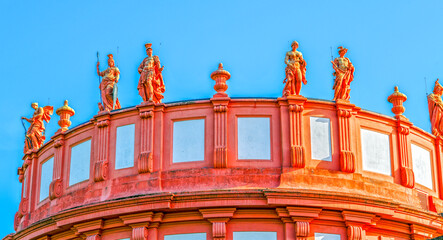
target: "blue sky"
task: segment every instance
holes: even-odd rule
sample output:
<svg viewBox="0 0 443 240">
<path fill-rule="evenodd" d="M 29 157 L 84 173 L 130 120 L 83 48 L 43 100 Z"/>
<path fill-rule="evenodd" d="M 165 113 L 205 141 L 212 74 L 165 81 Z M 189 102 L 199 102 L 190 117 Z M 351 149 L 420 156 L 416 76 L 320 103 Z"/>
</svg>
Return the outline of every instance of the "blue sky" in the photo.
<svg viewBox="0 0 443 240">
<path fill-rule="evenodd" d="M 163 73 L 166 89 L 164 102 L 208 98 L 214 94 L 213 81 L 209 76 L 221 61 L 232 76 L 227 93 L 232 97 L 279 97 L 282 93 L 284 74 L 284 56 L 293 40 L 297 40 L 307 63 L 307 85 L 303 86 L 301 94 L 309 98 L 331 100 L 333 96 L 330 46 L 337 57 L 337 47 L 342 45 L 349 49 L 347 55 L 355 66 L 355 77 L 351 87 L 351 102 L 365 109 L 389 115 L 391 106 L 386 99 L 393 91 L 395 84 L 408 96 L 405 115 L 417 126 L 429 132 L 430 126 L 425 93 L 431 92 L 434 80 L 443 74 L 443 20 L 441 16 L 443 5 L 441 1 L 246 1 L 82 1 L 24 1 L 0 0 L 0 65 L 2 90 L 0 96 L 0 179 L 3 183 L 0 187 L 0 238 L 13 231 L 13 217 L 18 208 L 21 188 L 15 171 L 21 164 L 24 131 L 20 121 L 21 116 L 31 117 L 30 103 L 36 101 L 43 105 L 51 104 L 58 109 L 66 98 L 77 113 L 71 120 L 74 126 L 91 119 L 98 111 L 97 104 L 99 100 L 98 79 L 95 70 L 97 50 L 101 55 L 101 69 L 106 68 L 106 54 L 113 53 L 121 73 L 119 97 L 123 107 L 134 106 L 142 101 L 136 89 L 138 78 L 137 67 L 145 56 L 144 43 L 153 42 L 154 53 L 165 67 Z M 47 127 L 48 139 L 58 128 L 56 114 Z M 427 77 L 427 89 L 424 81 Z"/>
</svg>

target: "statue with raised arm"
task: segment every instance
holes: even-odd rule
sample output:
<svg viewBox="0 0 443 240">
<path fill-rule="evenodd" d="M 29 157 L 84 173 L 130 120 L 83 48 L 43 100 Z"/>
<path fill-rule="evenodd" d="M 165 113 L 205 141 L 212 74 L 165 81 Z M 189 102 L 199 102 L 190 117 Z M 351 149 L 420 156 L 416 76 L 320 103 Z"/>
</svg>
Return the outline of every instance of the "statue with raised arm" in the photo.
<svg viewBox="0 0 443 240">
<path fill-rule="evenodd" d="M 38 150 L 42 145 L 45 139 L 44 130 L 45 132 L 45 127 L 43 121 L 49 122 L 50 118 L 53 113 L 53 106 L 38 107 L 38 103 L 32 103 L 31 106 L 35 110 L 33 115 L 30 119 L 23 117 L 21 117 L 31 124 L 27 131 L 25 136 L 25 140 L 24 153 L 26 154 L 32 151 Z"/>
<path fill-rule="evenodd" d="M 335 81 L 333 87 L 335 91 L 333 101 L 340 99 L 348 101 L 350 97 L 349 92 L 350 94 L 350 84 L 353 80 L 354 76 L 354 67 L 348 57 L 344 57 L 348 49 L 344 48 L 340 46 L 338 51 L 340 56 L 331 61 L 333 68 L 336 71 L 332 74 L 335 76 Z"/>
<path fill-rule="evenodd" d="M 285 63 L 287 66 L 285 69 L 286 76 L 283 82 L 285 85 L 283 91 L 283 96 L 295 95 L 299 95 L 302 85 L 302 83 L 306 85 L 307 84 L 306 77 L 306 61 L 304 60 L 301 52 L 297 51 L 298 46 L 298 42 L 295 41 L 291 44 L 292 50 L 287 52 L 285 58 Z"/>
<path fill-rule="evenodd" d="M 138 69 L 140 76 L 139 82 L 137 88 L 141 97 L 142 97 L 144 102 L 149 102 L 160 103 L 163 98 L 164 98 L 163 94 L 165 91 L 165 86 L 163 81 L 162 72 L 164 66 L 161 66 L 158 56 L 153 56 L 152 46 L 151 42 L 147 44 L 145 44 L 146 52 L 148 56 L 143 60 Z"/>
<path fill-rule="evenodd" d="M 100 62 L 97 62 L 97 74 L 103 78 L 99 86 L 101 92 L 101 96 L 103 105 L 101 107 L 99 103 L 100 111 L 110 111 L 116 109 L 121 109 L 120 103 L 117 97 L 117 85 L 120 75 L 120 71 L 115 65 L 114 59 L 112 54 L 108 54 L 108 67 L 106 70 L 102 71 L 99 70 L 99 66 Z"/>
<path fill-rule="evenodd" d="M 432 132 L 435 136 L 438 136 L 443 137 L 443 103 L 441 97 L 443 93 L 443 87 L 439 84 L 438 79 L 437 79 L 432 93 L 428 95 L 428 105 L 430 117 L 431 122 Z"/>
</svg>

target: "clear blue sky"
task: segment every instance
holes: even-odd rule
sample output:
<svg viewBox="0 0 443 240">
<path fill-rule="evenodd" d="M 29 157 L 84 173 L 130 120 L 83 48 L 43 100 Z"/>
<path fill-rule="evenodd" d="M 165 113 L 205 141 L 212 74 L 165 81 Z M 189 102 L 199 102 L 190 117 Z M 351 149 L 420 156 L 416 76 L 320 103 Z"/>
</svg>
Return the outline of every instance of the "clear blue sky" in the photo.
<svg viewBox="0 0 443 240">
<path fill-rule="evenodd" d="M 391 106 L 386 100 L 396 84 L 408 97 L 405 114 L 414 124 L 429 132 L 430 128 L 425 91 L 424 77 L 427 77 L 427 92 L 431 91 L 435 78 L 443 76 L 443 1 L 437 1 L 262 1 L 91 1 L 34 1 L 0 0 L 0 74 L 2 89 L 0 96 L 0 181 L 0 238 L 13 231 L 13 217 L 18 208 L 21 188 L 15 170 L 22 164 L 24 133 L 20 120 L 21 116 L 29 117 L 33 114 L 29 103 L 36 101 L 43 105 L 51 104 L 58 109 L 66 98 L 77 113 L 72 119 L 73 127 L 90 119 L 98 112 L 97 104 L 99 100 L 98 79 L 95 70 L 97 50 L 101 53 L 102 71 L 106 65 L 106 55 L 113 52 L 120 70 L 119 97 L 123 107 L 134 106 L 142 101 L 136 89 L 138 78 L 137 67 L 145 56 L 144 43 L 153 42 L 154 55 L 159 55 L 161 62 L 165 67 L 164 76 L 166 87 L 165 102 L 212 97 L 214 81 L 209 76 L 221 60 L 232 75 L 227 93 L 232 97 L 279 97 L 282 93 L 284 74 L 284 56 L 293 40 L 297 40 L 307 63 L 307 85 L 302 88 L 301 94 L 307 97 L 331 100 L 333 96 L 332 86 L 333 82 L 330 46 L 337 57 L 336 47 L 342 45 L 349 49 L 347 55 L 355 66 L 355 79 L 351 86 L 351 102 L 365 109 L 389 115 Z M 47 127 L 48 139 L 58 128 L 56 114 Z"/>
</svg>

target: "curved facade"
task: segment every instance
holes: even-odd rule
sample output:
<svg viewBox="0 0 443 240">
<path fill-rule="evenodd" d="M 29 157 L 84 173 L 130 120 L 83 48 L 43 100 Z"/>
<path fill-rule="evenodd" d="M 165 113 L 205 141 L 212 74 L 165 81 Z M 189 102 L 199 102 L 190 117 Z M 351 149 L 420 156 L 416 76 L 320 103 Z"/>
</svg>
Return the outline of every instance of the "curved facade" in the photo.
<svg viewBox="0 0 443 240">
<path fill-rule="evenodd" d="M 363 110 L 345 101 L 330 102 L 296 97 L 274 99 L 232 99 L 228 97 L 215 97 L 211 99 L 165 104 L 144 104 L 120 110 L 98 114 L 90 121 L 65 132 L 56 133 L 39 151 L 24 156 L 24 166 L 18 170 L 23 186 L 22 200 L 15 218 L 16 233 L 9 235 L 4 239 L 144 239 L 155 240 L 220 239 L 233 240 L 246 239 L 293 240 L 297 239 L 338 240 L 429 239 L 443 234 L 443 219 L 438 213 L 443 212 L 443 193 L 441 141 L 430 134 L 414 126 L 404 117 L 394 118 Z"/>
</svg>

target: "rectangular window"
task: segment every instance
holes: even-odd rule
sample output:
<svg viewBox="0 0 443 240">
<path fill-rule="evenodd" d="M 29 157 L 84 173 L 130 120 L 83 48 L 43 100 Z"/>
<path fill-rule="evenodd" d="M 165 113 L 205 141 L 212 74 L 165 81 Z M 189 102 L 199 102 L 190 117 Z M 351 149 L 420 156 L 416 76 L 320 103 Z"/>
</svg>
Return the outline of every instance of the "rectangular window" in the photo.
<svg viewBox="0 0 443 240">
<path fill-rule="evenodd" d="M 340 236 L 339 234 L 335 234 L 319 233 L 315 233 L 315 240 L 340 240 Z"/>
<path fill-rule="evenodd" d="M 90 169 L 91 147 L 91 139 L 84 142 L 74 146 L 71 149 L 70 167 L 69 182 L 69 186 L 71 186 L 82 181 L 89 179 Z"/>
<path fill-rule="evenodd" d="M 266 117 L 238 117 L 238 144 L 237 142 L 238 149 L 238 159 L 271 160 L 270 127 L 270 118 Z"/>
<path fill-rule="evenodd" d="M 50 159 L 45 162 L 41 164 L 41 169 L 40 188 L 40 192 L 39 201 L 41 201 L 49 197 L 49 186 L 52 181 L 53 177 L 53 173 L 54 159 L 52 156 Z"/>
<path fill-rule="evenodd" d="M 204 161 L 205 130 L 205 119 L 196 119 L 198 120 L 175 121 L 173 124 L 173 163 L 187 162 L 198 161 Z"/>
<path fill-rule="evenodd" d="M 206 233 L 190 233 L 188 234 L 182 234 L 166 235 L 164 236 L 164 240 L 206 240 Z"/>
<path fill-rule="evenodd" d="M 311 144 L 311 155 L 312 159 L 327 161 L 332 161 L 331 150 L 330 124 L 330 120 L 327 118 L 314 117 L 310 117 L 310 122 Z"/>
<path fill-rule="evenodd" d="M 377 132 L 364 129 L 361 129 L 361 134 L 363 166 L 363 170 L 375 172 L 387 175 L 391 175 L 391 165 L 390 144 L 389 135 L 384 134 Z"/>
<path fill-rule="evenodd" d="M 266 232 L 258 231 L 254 231 L 252 232 L 234 232 L 233 235 L 233 240 L 243 240 L 247 239 L 256 240 L 277 240 L 277 232 Z"/>
<path fill-rule="evenodd" d="M 27 182 L 27 177 L 28 173 L 27 175 L 28 170 L 26 170 L 24 174 L 23 185 L 23 190 L 22 197 L 25 198 L 27 193 L 27 183 L 26 180 Z"/>
<path fill-rule="evenodd" d="M 134 148 L 135 128 L 135 124 L 130 124 L 132 125 L 128 125 L 117 127 L 116 132 L 116 148 L 115 165 L 115 169 L 120 169 L 132 167 L 134 166 Z"/>
<path fill-rule="evenodd" d="M 427 150 L 414 144 L 411 144 L 411 151 L 412 155 L 413 169 L 415 177 L 415 181 L 420 184 L 425 186 L 431 189 L 433 189 L 432 171 L 431 166 L 431 159 L 430 152 Z"/>
</svg>

